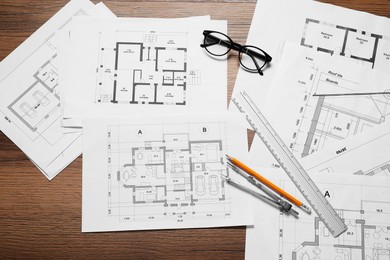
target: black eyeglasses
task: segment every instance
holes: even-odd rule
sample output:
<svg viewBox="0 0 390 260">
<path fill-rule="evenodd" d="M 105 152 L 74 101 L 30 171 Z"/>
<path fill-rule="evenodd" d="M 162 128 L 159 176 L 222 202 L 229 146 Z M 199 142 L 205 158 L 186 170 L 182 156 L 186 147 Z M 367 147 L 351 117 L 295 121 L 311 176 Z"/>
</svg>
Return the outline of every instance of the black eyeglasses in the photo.
<svg viewBox="0 0 390 260">
<path fill-rule="evenodd" d="M 246 70 L 250 72 L 256 72 L 263 76 L 263 69 L 272 59 L 272 57 L 264 51 L 259 48 L 255 46 L 249 45 L 241 45 L 237 43 L 233 42 L 231 38 L 224 34 L 216 31 L 204 30 L 203 32 L 204 38 L 204 42 L 199 47 L 205 48 L 208 53 L 215 56 L 222 56 L 227 54 L 231 49 L 235 50 L 239 52 L 239 60 L 242 67 Z"/>
</svg>

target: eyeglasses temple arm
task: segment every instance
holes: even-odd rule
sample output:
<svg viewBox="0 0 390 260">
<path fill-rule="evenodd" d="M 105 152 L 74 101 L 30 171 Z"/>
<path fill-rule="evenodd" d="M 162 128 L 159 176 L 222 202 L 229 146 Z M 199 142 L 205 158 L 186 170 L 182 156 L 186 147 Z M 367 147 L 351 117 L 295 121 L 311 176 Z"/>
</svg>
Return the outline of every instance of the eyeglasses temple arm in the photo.
<svg viewBox="0 0 390 260">
<path fill-rule="evenodd" d="M 272 57 L 266 53 L 264 51 L 265 56 L 258 52 L 254 51 L 250 49 L 245 48 L 245 46 L 243 46 L 241 50 L 241 52 L 248 54 L 252 56 L 260 59 L 266 62 L 270 62 L 272 59 Z"/>
<path fill-rule="evenodd" d="M 201 44 L 201 47 L 205 47 L 212 46 L 212 45 L 219 44 L 229 48 L 235 49 L 231 41 L 223 40 L 215 36 L 211 35 L 205 35 L 205 39 L 208 38 L 215 40 L 215 42 L 206 44 Z"/>
<path fill-rule="evenodd" d="M 250 49 L 245 48 L 245 46 L 243 46 L 237 43 L 231 41 L 223 40 L 218 37 L 209 34 L 205 35 L 205 40 L 207 37 L 217 41 L 216 42 L 207 44 L 201 44 L 200 46 L 204 48 L 205 47 L 211 46 L 217 44 L 219 44 L 232 49 L 238 51 L 244 52 L 250 55 L 259 71 L 260 75 L 262 73 L 261 69 L 256 61 L 256 60 L 252 58 L 254 57 L 258 58 L 267 62 L 271 62 L 272 58 L 271 56 L 264 52 L 265 56 L 260 53 L 257 52 Z"/>
<path fill-rule="evenodd" d="M 249 51 L 248 54 L 250 55 L 247 55 L 251 58 L 255 65 L 259 74 L 262 76 L 263 76 L 263 74 L 262 67 L 259 66 L 256 60 L 252 54 L 249 54 Z M 262 56 L 264 57 L 263 54 Z"/>
</svg>

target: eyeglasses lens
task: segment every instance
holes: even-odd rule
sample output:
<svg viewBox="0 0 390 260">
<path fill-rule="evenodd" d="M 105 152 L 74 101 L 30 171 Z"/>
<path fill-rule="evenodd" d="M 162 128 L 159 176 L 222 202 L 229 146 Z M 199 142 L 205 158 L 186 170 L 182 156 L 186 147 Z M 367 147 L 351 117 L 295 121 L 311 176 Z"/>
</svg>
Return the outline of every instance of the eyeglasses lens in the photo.
<svg viewBox="0 0 390 260">
<path fill-rule="evenodd" d="M 226 36 L 223 34 L 216 32 L 212 32 L 205 36 L 204 40 L 204 44 L 207 51 L 211 54 L 217 56 L 222 56 L 228 53 L 230 49 L 231 44 L 231 40 Z"/>
<path fill-rule="evenodd" d="M 245 46 L 241 52 L 240 53 L 240 62 L 242 66 L 251 71 L 256 71 L 260 68 L 261 68 L 265 65 L 266 61 L 265 57 L 266 55 L 264 52 L 257 48 L 249 46 Z M 258 67 L 256 67 L 255 61 L 256 62 Z"/>
</svg>

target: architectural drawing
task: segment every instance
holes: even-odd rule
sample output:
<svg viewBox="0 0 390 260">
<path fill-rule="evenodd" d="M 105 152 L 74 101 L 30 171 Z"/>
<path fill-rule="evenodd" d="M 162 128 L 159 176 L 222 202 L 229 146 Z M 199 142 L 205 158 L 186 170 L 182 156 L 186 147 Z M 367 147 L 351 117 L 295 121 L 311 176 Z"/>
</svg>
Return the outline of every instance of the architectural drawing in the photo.
<svg viewBox="0 0 390 260">
<path fill-rule="evenodd" d="M 388 161 L 382 163 L 382 164 L 370 169 L 365 171 L 361 170 L 355 172 L 352 174 L 358 175 L 375 176 L 373 175 L 385 176 L 390 177 L 390 160 Z"/>
<path fill-rule="evenodd" d="M 374 176 L 381 176 L 390 177 L 390 160 L 387 160 L 382 163 L 372 168 L 366 169 L 361 169 L 355 170 L 355 171 L 351 173 L 355 175 Z M 330 167 L 320 168 L 322 169 L 318 171 L 325 174 L 337 174 L 338 170 L 333 167 L 329 166 Z"/>
<path fill-rule="evenodd" d="M 313 98 L 305 94 L 305 107 L 310 109 L 302 113 L 302 117 L 296 120 L 303 121 L 308 119 L 308 111 L 310 114 L 309 132 L 305 133 L 303 147 L 299 148 L 301 157 L 304 157 L 313 152 L 323 148 L 326 141 L 330 139 L 336 139 L 340 140 L 364 131 L 365 129 L 382 123 L 389 112 L 388 108 L 390 97 L 389 95 L 356 97 L 351 98 L 329 97 L 320 96 L 322 97 Z M 301 41 L 302 46 L 313 48 L 319 51 L 342 56 L 366 63 L 369 63 L 372 68 L 388 71 L 390 68 L 390 37 L 320 21 L 318 20 L 307 18 L 305 23 L 303 35 Z M 318 88 L 328 89 L 335 86 L 339 89 L 343 89 L 346 93 L 351 92 L 358 83 L 353 82 L 329 70 L 328 72 L 320 72 L 315 68 L 308 68 L 309 82 L 305 82 L 306 86 L 309 85 L 313 88 L 306 93 L 316 94 Z M 293 135 L 293 141 L 290 146 L 295 146 L 298 142 L 299 134 L 302 133 L 302 129 L 297 129 Z M 356 108 L 357 103 L 362 104 Z M 316 76 L 320 79 L 315 80 Z"/>
<path fill-rule="evenodd" d="M 200 123 L 183 125 L 171 124 L 150 126 L 130 125 L 110 125 L 107 130 L 108 152 L 108 216 L 117 218 L 121 221 L 152 221 L 171 220 L 184 223 L 187 219 L 202 218 L 224 218 L 229 217 L 231 212 L 228 188 L 221 177 L 228 175 L 223 160 L 225 156 L 225 140 L 222 123 Z"/>
<path fill-rule="evenodd" d="M 303 35 L 301 39 L 301 45 L 315 49 L 319 51 L 331 54 L 338 55 L 353 59 L 360 62 L 369 64 L 373 68 L 388 71 L 390 70 L 390 36 L 382 35 L 340 25 L 333 24 L 328 22 L 320 21 L 316 19 L 307 18 L 304 28 Z"/>
<path fill-rule="evenodd" d="M 170 105 L 186 105 L 187 84 L 200 84 L 200 72 L 195 70 L 189 70 L 187 63 L 187 33 L 138 32 L 124 31 L 117 31 L 115 34 L 115 41 L 104 38 L 113 36 L 102 35 L 100 40 L 99 61 L 97 69 L 98 77 L 96 97 L 96 102 L 100 103 L 127 104 Z"/>
<path fill-rule="evenodd" d="M 56 176 L 61 170 L 80 154 L 81 132 L 75 132 L 64 135 L 60 123 L 61 116 L 58 66 L 59 68 L 58 48 L 67 38 L 71 19 L 75 17 L 93 15 L 97 14 L 98 7 L 86 0 L 71 1 L 65 6 L 34 34 L 25 41 L 7 57 L 2 62 L 2 70 L 0 81 L 0 112 L 1 116 L 0 125 L 1 131 L 9 137 L 34 163 L 45 175 L 50 180 Z"/>
<path fill-rule="evenodd" d="M 96 118 L 83 120 L 83 140 L 85 147 L 83 151 L 83 207 L 82 228 L 83 232 L 185 228 L 198 228 L 243 225 L 253 222 L 250 201 L 244 199 L 246 194 L 226 184 L 225 178 L 230 175 L 225 167 L 225 153 L 234 153 L 236 157 L 248 153 L 245 146 L 246 128 L 237 122 L 240 115 L 194 115 L 190 117 L 183 115 L 162 117 L 140 117 L 136 120 L 123 118 L 113 119 Z"/>
<path fill-rule="evenodd" d="M 16 125 L 24 134 L 33 141 L 38 139 L 43 140 L 53 147 L 63 136 L 55 122 L 60 119 L 61 115 L 60 109 L 60 95 L 58 85 L 57 47 L 64 41 L 65 37 L 64 33 L 69 25 L 70 19 L 59 27 L 57 31 L 49 36 L 28 58 L 37 60 L 33 65 L 26 61 L 20 64 L 15 70 L 21 69 L 28 75 L 23 76 L 23 80 L 18 80 L 19 84 L 15 89 L 15 95 L 6 101 L 7 105 L 6 107 L 8 111 L 2 111 L 10 121 Z M 77 16 L 85 16 L 88 14 L 83 10 L 78 10 L 70 17 Z M 39 65 L 38 59 L 41 63 Z"/>
<path fill-rule="evenodd" d="M 307 66 L 301 74 L 302 77 L 295 83 L 300 90 L 300 104 L 296 104 L 296 123 L 295 128 L 290 136 L 289 144 L 291 149 L 301 157 L 304 157 L 316 151 L 324 148 L 329 141 L 336 140 L 342 140 L 362 132 L 372 127 L 382 124 L 390 113 L 390 97 L 386 95 L 358 96 L 341 97 L 317 96 L 312 95 L 318 93 L 319 89 L 340 89 L 346 93 L 352 92 L 360 84 L 350 79 L 345 78 L 342 74 L 334 72 L 330 69 L 320 69 L 313 66 Z"/>
<path fill-rule="evenodd" d="M 387 178 L 382 177 L 390 177 L 389 145 L 390 139 L 389 122 L 386 122 L 383 126 L 360 137 L 353 137 L 331 146 L 302 160 L 302 165 L 314 178 L 321 177 L 322 184 L 319 185 L 325 196 L 336 209 L 337 213 L 343 218 L 348 227 L 347 231 L 338 238 L 333 238 L 324 225 L 317 217 L 311 218 L 305 218 L 296 223 L 285 217 L 280 215 L 281 235 L 279 243 L 280 253 L 287 259 L 360 259 L 369 260 L 390 259 L 390 186 Z M 311 230 L 303 235 L 293 236 L 286 233 L 295 232 L 292 230 Z M 290 187 L 291 183 L 283 182 Z"/>
<path fill-rule="evenodd" d="M 286 217 L 281 214 L 280 219 L 279 259 L 307 260 L 312 259 L 332 259 L 355 260 L 357 259 L 368 260 L 390 259 L 390 200 L 388 196 L 378 196 L 378 194 L 390 194 L 390 186 L 377 184 L 371 186 L 372 182 L 366 185 L 353 183 L 355 184 L 337 184 L 333 183 L 323 184 L 323 190 L 329 191 L 329 196 L 335 198 L 332 202 L 337 209 L 338 213 L 344 220 L 348 227 L 348 230 L 337 238 L 333 238 L 322 222 L 316 217 L 302 219 L 298 221 Z"/>
<path fill-rule="evenodd" d="M 57 86 L 58 86 L 58 75 L 56 65 L 56 53 L 51 58 L 51 59 L 44 63 L 33 76 L 36 81 L 15 99 L 12 103 L 8 105 L 8 109 L 32 132 L 27 134 L 34 140 L 40 136 L 44 138 L 50 143 L 53 144 L 61 138 L 60 134 L 50 140 L 49 138 L 45 137 L 45 131 L 61 116 L 58 112 L 60 105 L 60 99 Z"/>
<path fill-rule="evenodd" d="M 390 159 L 389 155 L 390 137 L 389 122 L 385 122 L 381 127 L 362 136 L 358 136 L 347 139 L 329 146 L 327 148 L 301 160 L 304 167 L 308 170 L 325 174 L 337 175 L 340 174 L 349 174 L 369 176 L 373 176 L 390 177 Z M 362 158 L 366 158 L 369 155 L 376 155 L 369 158 L 370 163 L 368 166 L 365 160 L 360 159 Z M 346 161 L 354 162 L 350 164 L 345 164 Z"/>
</svg>

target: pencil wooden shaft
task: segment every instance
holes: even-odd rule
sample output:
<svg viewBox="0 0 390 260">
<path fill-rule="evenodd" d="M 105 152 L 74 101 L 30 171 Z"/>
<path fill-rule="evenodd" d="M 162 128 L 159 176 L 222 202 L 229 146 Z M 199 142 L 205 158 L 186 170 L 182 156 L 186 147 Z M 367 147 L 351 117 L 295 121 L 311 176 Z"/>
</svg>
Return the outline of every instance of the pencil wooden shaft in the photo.
<svg viewBox="0 0 390 260">
<path fill-rule="evenodd" d="M 238 160 L 236 158 L 228 156 L 228 157 L 232 163 L 246 172 L 274 191 L 290 201 L 296 205 L 296 206 L 301 207 L 303 203 L 277 186 L 262 176 Z"/>
</svg>

